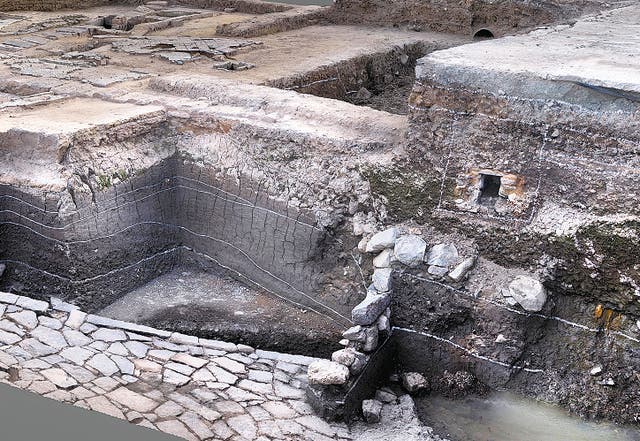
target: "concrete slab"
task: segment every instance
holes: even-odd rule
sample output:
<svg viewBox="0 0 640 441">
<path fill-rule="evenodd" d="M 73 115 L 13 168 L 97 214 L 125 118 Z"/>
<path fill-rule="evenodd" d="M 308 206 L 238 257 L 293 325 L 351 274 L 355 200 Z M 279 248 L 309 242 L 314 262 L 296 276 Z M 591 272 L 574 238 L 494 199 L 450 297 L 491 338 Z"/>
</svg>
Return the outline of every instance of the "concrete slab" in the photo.
<svg viewBox="0 0 640 441">
<path fill-rule="evenodd" d="M 573 25 L 564 25 L 537 30 L 526 35 L 508 37 L 458 47 L 430 54 L 421 61 L 418 68 L 418 76 L 437 76 L 439 82 L 446 84 L 464 83 L 468 87 L 497 92 L 541 97 L 546 93 L 539 82 L 570 82 L 625 91 L 640 92 L 640 38 L 638 34 L 640 15 L 640 6 L 636 5 L 606 12 L 579 20 Z M 553 93 L 553 86 L 547 86 L 549 92 Z"/>
</svg>

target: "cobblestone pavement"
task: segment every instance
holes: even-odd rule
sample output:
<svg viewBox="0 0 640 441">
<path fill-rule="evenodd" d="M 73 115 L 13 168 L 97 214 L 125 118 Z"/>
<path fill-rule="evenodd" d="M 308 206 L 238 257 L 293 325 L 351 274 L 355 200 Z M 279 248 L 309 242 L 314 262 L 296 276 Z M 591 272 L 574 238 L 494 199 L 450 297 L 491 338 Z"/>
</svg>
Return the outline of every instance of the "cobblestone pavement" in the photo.
<svg viewBox="0 0 640 441">
<path fill-rule="evenodd" d="M 49 303 L 0 292 L 0 381 L 53 399 L 114 416 L 142 426 L 163 431 L 188 440 L 332 440 L 352 439 L 347 425 L 329 424 L 313 414 L 304 397 L 307 366 L 314 358 L 257 350 L 247 346 L 199 338 L 86 314 L 73 306 L 55 299 Z"/>
</svg>

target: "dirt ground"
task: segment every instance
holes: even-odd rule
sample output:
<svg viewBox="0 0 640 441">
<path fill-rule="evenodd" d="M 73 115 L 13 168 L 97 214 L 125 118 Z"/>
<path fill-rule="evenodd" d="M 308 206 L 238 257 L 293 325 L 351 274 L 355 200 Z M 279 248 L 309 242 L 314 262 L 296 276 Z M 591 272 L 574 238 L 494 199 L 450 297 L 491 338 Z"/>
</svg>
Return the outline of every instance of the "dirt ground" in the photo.
<svg viewBox="0 0 640 441">
<path fill-rule="evenodd" d="M 205 337 L 245 343 L 259 348 L 326 357 L 336 348 L 343 327 L 329 318 L 311 311 L 304 310 L 262 290 L 253 289 L 220 273 L 187 267 L 181 267 L 159 277 L 138 288 L 98 313 L 109 317 Z"/>
</svg>

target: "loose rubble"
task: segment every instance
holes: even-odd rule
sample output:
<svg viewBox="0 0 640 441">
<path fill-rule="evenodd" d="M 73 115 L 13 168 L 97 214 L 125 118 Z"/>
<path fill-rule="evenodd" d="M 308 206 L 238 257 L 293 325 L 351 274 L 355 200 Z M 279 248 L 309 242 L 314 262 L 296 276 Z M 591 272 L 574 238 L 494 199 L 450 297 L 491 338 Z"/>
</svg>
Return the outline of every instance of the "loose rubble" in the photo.
<svg viewBox="0 0 640 441">
<path fill-rule="evenodd" d="M 444 440 L 433 433 L 432 429 L 423 425 L 418 417 L 413 399 L 408 395 L 402 395 L 388 402 L 382 402 L 378 400 L 366 400 L 363 404 L 363 412 L 367 418 L 366 424 L 353 426 L 353 432 L 357 434 L 355 439 L 359 441 L 439 441 Z"/>
<path fill-rule="evenodd" d="M 372 284 L 368 287 L 365 298 L 351 310 L 353 326 L 343 332 L 341 344 L 347 348 L 332 353 L 331 361 L 319 361 L 309 366 L 308 375 L 309 383 L 315 387 L 341 387 L 344 393 L 348 393 L 349 387 L 371 359 L 371 355 L 385 340 L 392 330 L 390 305 L 393 297 L 393 282 L 394 266 L 415 268 L 425 264 L 428 268 L 426 272 L 435 279 L 441 279 L 447 276 L 453 281 L 462 281 L 475 264 L 475 256 L 461 258 L 454 243 L 444 243 L 436 244 L 427 252 L 427 242 L 417 234 L 404 234 L 400 227 L 392 227 L 376 233 L 367 238 L 366 233 L 370 229 L 363 220 L 367 218 L 363 213 L 354 215 L 354 231 L 365 235 L 358 245 L 358 250 L 365 254 L 375 254 L 373 262 Z M 379 420 L 382 402 L 389 402 L 396 399 L 392 393 L 379 391 L 375 399 L 365 400 L 362 404 L 362 410 L 365 421 L 374 422 Z M 402 374 L 403 387 L 411 394 L 430 389 L 429 383 L 421 373 L 411 372 Z"/>
<path fill-rule="evenodd" d="M 402 383 L 404 389 L 411 393 L 412 393 L 428 389 L 429 388 L 429 384 L 425 377 L 421 374 L 416 372 L 408 372 L 401 375 Z"/>
</svg>

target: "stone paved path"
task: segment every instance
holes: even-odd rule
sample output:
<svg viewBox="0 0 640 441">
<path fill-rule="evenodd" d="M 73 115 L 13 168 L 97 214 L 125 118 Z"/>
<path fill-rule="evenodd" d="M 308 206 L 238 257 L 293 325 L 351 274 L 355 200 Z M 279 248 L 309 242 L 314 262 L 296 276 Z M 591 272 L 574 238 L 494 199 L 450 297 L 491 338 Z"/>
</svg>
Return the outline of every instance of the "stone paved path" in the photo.
<svg viewBox="0 0 640 441">
<path fill-rule="evenodd" d="M 242 345 L 198 338 L 85 314 L 73 306 L 54 299 L 49 303 L 0 292 L 0 381 L 50 398 L 114 416 L 142 426 L 163 431 L 188 440 L 332 440 L 352 439 L 346 425 L 328 423 L 314 415 L 304 398 L 307 366 L 314 358 L 258 350 Z"/>
</svg>

